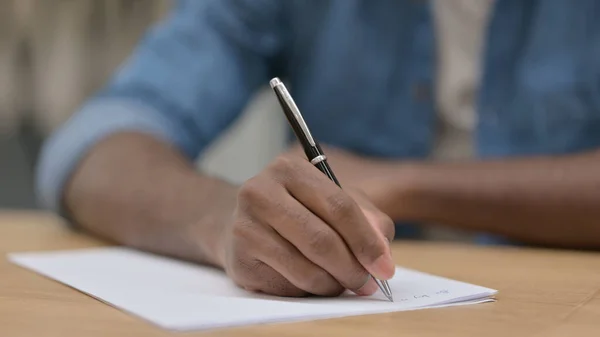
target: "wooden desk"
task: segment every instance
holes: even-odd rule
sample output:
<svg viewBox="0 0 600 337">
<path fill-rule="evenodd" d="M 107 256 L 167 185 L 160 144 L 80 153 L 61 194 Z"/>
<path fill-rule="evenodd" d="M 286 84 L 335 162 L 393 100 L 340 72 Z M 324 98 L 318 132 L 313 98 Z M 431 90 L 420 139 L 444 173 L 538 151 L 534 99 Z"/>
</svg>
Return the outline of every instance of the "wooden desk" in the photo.
<svg viewBox="0 0 600 337">
<path fill-rule="evenodd" d="M 194 334 L 171 334 L 91 298 L 68 287 L 8 263 L 4 257 L 0 261 L 0 336 L 55 336 L 59 337 L 82 336 L 194 336 L 198 335 L 241 336 L 394 336 L 600 336 L 600 254 L 511 248 L 486 248 L 447 244 L 398 242 L 394 248 L 394 254 L 397 264 L 424 271 L 497 289 L 499 302 L 469 306 L 424 310 L 309 322 L 259 326 Z M 48 250 L 102 246 L 102 242 L 66 229 L 58 219 L 43 213 L 0 212 L 0 253 L 34 250 Z"/>
</svg>

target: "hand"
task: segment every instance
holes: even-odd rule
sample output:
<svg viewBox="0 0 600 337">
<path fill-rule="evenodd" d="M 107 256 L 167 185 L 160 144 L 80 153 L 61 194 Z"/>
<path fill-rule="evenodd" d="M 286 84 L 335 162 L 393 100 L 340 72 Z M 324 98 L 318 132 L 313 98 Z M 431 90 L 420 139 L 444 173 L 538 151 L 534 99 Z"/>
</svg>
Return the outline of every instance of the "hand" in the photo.
<svg viewBox="0 0 600 337">
<path fill-rule="evenodd" d="M 374 207 L 362 193 L 342 190 L 306 160 L 298 157 L 282 156 L 257 176 L 247 181 L 239 190 L 236 210 L 222 237 L 222 261 L 225 271 L 240 286 L 246 289 L 282 296 L 303 296 L 309 294 L 328 296 L 338 295 L 348 289 L 360 295 L 371 295 L 379 288 L 369 274 L 381 279 L 392 278 L 395 270 L 388 243 L 394 236 L 393 222 L 385 215 Z"/>
</svg>

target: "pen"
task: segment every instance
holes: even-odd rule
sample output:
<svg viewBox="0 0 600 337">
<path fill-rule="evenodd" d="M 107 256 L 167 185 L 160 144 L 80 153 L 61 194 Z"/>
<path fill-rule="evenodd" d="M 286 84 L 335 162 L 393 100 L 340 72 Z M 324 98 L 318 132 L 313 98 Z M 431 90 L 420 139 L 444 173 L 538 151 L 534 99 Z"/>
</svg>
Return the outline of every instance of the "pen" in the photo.
<svg viewBox="0 0 600 337">
<path fill-rule="evenodd" d="M 275 77 L 270 81 L 270 85 L 274 92 L 281 106 L 288 121 L 303 149 L 309 161 L 341 188 L 341 186 L 327 162 L 327 159 L 318 143 L 313 137 L 298 108 L 285 86 L 279 78 Z M 384 295 L 393 302 L 392 294 L 387 281 L 377 279 L 371 275 Z"/>
</svg>

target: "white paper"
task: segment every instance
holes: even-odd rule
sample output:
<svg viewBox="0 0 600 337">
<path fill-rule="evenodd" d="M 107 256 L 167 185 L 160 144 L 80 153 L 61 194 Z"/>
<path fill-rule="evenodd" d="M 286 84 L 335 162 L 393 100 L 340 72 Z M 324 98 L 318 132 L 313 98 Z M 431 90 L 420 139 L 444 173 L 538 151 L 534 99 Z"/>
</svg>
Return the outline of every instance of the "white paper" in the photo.
<svg viewBox="0 0 600 337">
<path fill-rule="evenodd" d="M 452 280 L 398 267 L 395 276 L 389 283 L 395 302 L 390 302 L 379 292 L 370 297 L 360 297 L 347 293 L 335 298 L 284 298 L 251 293 L 239 288 L 221 271 L 214 269 L 121 247 L 111 247 L 80 250 L 52 252 L 17 253 L 9 255 L 9 261 L 58 281 L 141 318 L 169 330 L 198 330 L 267 323 L 311 320 L 329 318 L 478 303 L 492 301 L 496 290 Z"/>
</svg>

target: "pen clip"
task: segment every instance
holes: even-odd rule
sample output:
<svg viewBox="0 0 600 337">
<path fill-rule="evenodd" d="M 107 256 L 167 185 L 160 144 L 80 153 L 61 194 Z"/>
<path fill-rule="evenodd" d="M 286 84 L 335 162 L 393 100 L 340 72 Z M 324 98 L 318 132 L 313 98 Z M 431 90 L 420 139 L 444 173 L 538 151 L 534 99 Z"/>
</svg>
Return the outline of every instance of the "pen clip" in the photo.
<svg viewBox="0 0 600 337">
<path fill-rule="evenodd" d="M 275 77 L 270 81 L 270 85 L 272 89 L 279 93 L 281 97 L 287 105 L 305 136 L 307 140 L 311 146 L 317 146 L 299 110 L 291 96 L 283 83 L 279 78 Z"/>
</svg>

